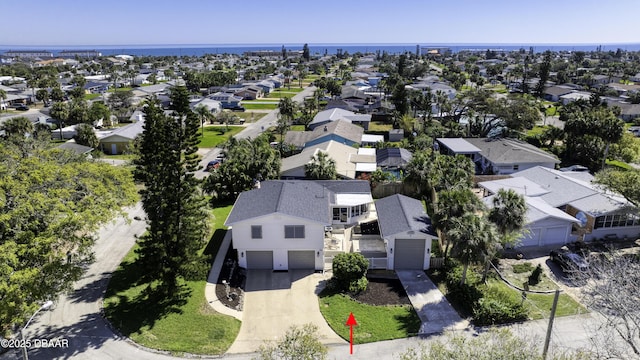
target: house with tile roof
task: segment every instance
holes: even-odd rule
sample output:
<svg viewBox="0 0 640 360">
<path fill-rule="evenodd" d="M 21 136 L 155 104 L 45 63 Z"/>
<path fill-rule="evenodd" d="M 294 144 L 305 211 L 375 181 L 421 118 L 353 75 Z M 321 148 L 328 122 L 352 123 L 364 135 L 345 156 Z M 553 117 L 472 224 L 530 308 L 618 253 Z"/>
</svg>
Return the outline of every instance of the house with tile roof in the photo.
<svg viewBox="0 0 640 360">
<path fill-rule="evenodd" d="M 239 266 L 249 269 L 291 270 L 296 269 L 323 270 L 330 267 L 334 255 L 344 252 L 359 252 L 369 259 L 370 268 L 395 269 L 428 269 L 431 250 L 431 242 L 435 235 L 420 201 L 399 195 L 381 199 L 374 204 L 368 181 L 356 180 L 269 180 L 259 184 L 258 188 L 241 193 L 224 224 L 230 227 L 234 248 L 237 252 Z M 382 219 L 378 211 L 388 218 Z"/>
</svg>

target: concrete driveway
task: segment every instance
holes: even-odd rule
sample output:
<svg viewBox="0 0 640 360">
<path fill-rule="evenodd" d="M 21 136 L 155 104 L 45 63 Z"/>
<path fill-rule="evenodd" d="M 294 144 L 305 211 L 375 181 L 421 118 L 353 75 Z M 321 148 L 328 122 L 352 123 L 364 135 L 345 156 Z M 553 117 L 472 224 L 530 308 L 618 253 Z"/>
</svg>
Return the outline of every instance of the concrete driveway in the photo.
<svg viewBox="0 0 640 360">
<path fill-rule="evenodd" d="M 302 325 L 306 323 L 312 323 L 318 327 L 318 333 L 323 343 L 328 344 L 345 344 L 346 342 L 341 338 L 328 326 L 320 312 L 317 295 L 325 279 L 325 275 L 305 270 L 294 270 L 287 272 L 275 272 L 268 270 L 249 270 L 247 274 L 243 312 L 243 320 L 239 334 L 227 353 L 244 353 L 256 351 L 264 341 L 280 339 L 292 325 Z"/>
</svg>

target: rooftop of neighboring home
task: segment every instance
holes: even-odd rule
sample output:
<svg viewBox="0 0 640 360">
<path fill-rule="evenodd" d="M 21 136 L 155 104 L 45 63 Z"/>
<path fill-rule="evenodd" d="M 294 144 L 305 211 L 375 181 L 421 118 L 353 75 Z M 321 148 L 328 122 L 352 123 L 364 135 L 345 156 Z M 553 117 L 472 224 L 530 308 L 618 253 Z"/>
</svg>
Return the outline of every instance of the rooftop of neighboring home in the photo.
<svg viewBox="0 0 640 360">
<path fill-rule="evenodd" d="M 381 236 L 386 237 L 409 231 L 423 232 L 436 237 L 435 231 L 421 201 L 399 194 L 397 194 L 377 200 L 375 204 Z"/>
<path fill-rule="evenodd" d="M 546 88 L 544 92 L 544 93 L 549 95 L 558 96 L 558 97 L 573 92 L 571 91 L 575 91 L 573 89 L 567 86 L 559 85 L 554 85 L 556 86 L 551 86 Z"/>
<path fill-rule="evenodd" d="M 312 161 L 311 159 L 319 152 L 327 153 L 335 162 L 337 174 L 343 178 L 355 179 L 357 171 L 370 171 L 368 170 L 361 170 L 364 166 L 359 164 L 368 164 L 373 165 L 373 170 L 375 170 L 375 155 L 359 154 L 359 149 L 332 140 L 306 148 L 299 154 L 282 159 L 281 166 L 281 176 L 285 178 L 288 177 L 304 178 L 304 166 Z"/>
<path fill-rule="evenodd" d="M 466 138 L 462 139 L 481 150 L 479 154 L 494 164 L 503 164 L 518 163 L 522 164 L 529 163 L 542 163 L 542 162 L 559 164 L 560 162 L 556 156 L 546 152 L 530 144 L 519 140 L 507 138 Z"/>
<path fill-rule="evenodd" d="M 328 123 L 323 126 L 316 127 L 313 131 L 289 131 L 286 133 L 284 142 L 299 147 L 305 147 L 305 144 L 314 140 L 330 135 L 335 135 L 358 144 L 361 142 L 364 131 L 362 127 L 354 125 L 347 121 L 341 120 Z"/>
<path fill-rule="evenodd" d="M 608 192 L 593 185 L 584 172 L 560 171 L 538 166 L 512 174 L 516 178 L 524 178 L 538 185 L 547 192 L 538 196 L 552 207 L 561 207 L 566 205 L 570 205 L 576 208 L 596 216 L 614 211 L 630 206 L 629 202 L 619 195 Z"/>
<path fill-rule="evenodd" d="M 351 122 L 367 122 L 371 121 L 371 115 L 365 114 L 359 114 L 349 111 L 337 108 L 326 110 L 317 113 L 314 118 L 309 125 L 319 124 L 339 120 L 345 120 Z"/>
<path fill-rule="evenodd" d="M 277 213 L 318 222 L 327 225 L 331 224 L 330 209 L 331 204 L 341 205 L 341 199 L 342 195 L 350 195 L 362 198 L 361 201 L 372 202 L 368 181 L 357 180 L 347 181 L 332 181 L 326 180 L 322 181 L 300 180 L 270 180 L 261 182 L 259 188 L 241 193 L 235 203 L 225 223 L 228 226 L 238 222 L 275 213 Z"/>
<path fill-rule="evenodd" d="M 386 148 L 382 149 L 376 149 L 376 158 L 377 166 L 384 168 L 392 168 L 403 167 L 410 162 L 412 157 L 412 153 L 408 150 L 403 148 Z"/>
</svg>

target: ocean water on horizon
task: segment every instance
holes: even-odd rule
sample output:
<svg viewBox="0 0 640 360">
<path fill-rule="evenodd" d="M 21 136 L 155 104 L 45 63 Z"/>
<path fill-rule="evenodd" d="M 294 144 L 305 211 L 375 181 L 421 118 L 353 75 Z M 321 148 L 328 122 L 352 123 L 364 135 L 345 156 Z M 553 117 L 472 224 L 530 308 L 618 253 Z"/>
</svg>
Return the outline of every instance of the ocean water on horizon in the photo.
<svg viewBox="0 0 640 360">
<path fill-rule="evenodd" d="M 223 44 L 219 45 L 153 45 L 137 46 L 133 45 L 111 46 L 43 46 L 39 47 L 29 46 L 6 46 L 0 45 L 0 53 L 12 50 L 43 50 L 50 51 L 55 55 L 62 50 L 96 50 L 104 56 L 110 56 L 122 54 L 137 56 L 202 56 L 208 54 L 236 54 L 241 55 L 249 51 L 281 51 L 283 45 L 266 44 L 246 45 Z M 532 47 L 535 52 L 543 52 L 547 50 L 556 51 L 595 51 L 599 45 L 603 51 L 614 51 L 619 48 L 628 51 L 640 51 L 640 43 L 636 44 L 521 44 L 420 44 L 420 48 L 450 48 L 454 53 L 467 50 L 486 51 L 486 49 L 508 51 L 516 51 L 520 49 L 528 50 Z M 335 54 L 340 50 L 352 54 L 357 52 L 364 53 L 386 52 L 390 54 L 398 54 L 416 51 L 416 44 L 308 44 L 311 55 Z M 302 44 L 285 44 L 285 49 L 293 51 L 302 50 Z"/>
</svg>

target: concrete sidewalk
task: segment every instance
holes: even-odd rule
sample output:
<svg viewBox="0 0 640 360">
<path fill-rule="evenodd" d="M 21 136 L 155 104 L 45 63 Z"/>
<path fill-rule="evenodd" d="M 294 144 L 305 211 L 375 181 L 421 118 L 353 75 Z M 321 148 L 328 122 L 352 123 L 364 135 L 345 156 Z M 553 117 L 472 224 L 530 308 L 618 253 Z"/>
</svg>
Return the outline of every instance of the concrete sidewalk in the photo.
<svg viewBox="0 0 640 360">
<path fill-rule="evenodd" d="M 413 306 L 422 322 L 420 329 L 419 335 L 424 335 L 440 333 L 446 330 L 461 330 L 465 329 L 469 326 L 469 322 L 461 318 L 448 302 L 442 293 L 423 271 L 419 270 L 397 270 L 396 273 L 404 288 Z"/>
<path fill-rule="evenodd" d="M 221 244 L 208 277 L 207 283 L 205 287 L 205 297 L 208 303 L 216 312 L 235 317 L 238 320 L 242 321 L 242 312 L 229 308 L 220 302 L 215 292 L 216 283 L 217 283 L 225 257 L 231 242 L 231 231 L 228 230 Z"/>
</svg>

